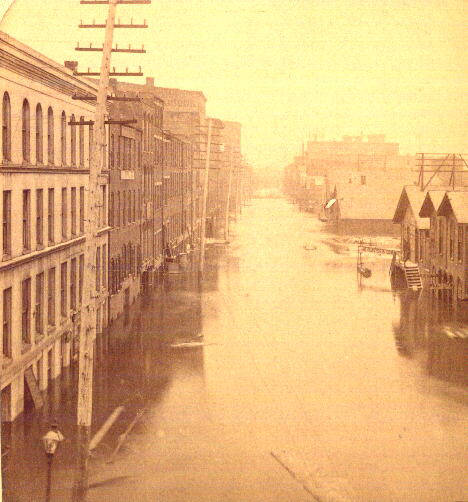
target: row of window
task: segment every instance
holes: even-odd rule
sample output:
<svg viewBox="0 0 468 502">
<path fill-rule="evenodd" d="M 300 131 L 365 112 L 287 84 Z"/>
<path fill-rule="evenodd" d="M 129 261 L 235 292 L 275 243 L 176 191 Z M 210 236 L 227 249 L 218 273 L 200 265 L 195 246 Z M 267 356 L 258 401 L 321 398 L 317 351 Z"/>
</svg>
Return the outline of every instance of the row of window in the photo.
<svg viewBox="0 0 468 502">
<path fill-rule="evenodd" d="M 10 95 L 6 91 L 3 95 L 2 108 L 2 153 L 4 162 L 12 160 L 11 154 L 12 150 L 11 141 L 12 136 L 11 111 Z M 77 166 L 77 154 L 79 167 L 84 167 L 85 161 L 85 125 L 70 125 L 70 162 L 72 166 Z M 29 100 L 23 99 L 21 117 L 22 159 L 24 163 L 29 163 L 31 159 L 31 114 Z M 38 103 L 35 109 L 35 156 L 37 164 L 44 164 L 44 120 L 42 106 Z M 46 123 L 47 163 L 51 165 L 55 164 L 55 120 L 53 108 L 48 106 Z M 67 117 L 63 110 L 60 116 L 60 159 L 62 165 L 67 165 Z M 89 126 L 89 152 L 91 152 L 93 139 L 92 126 Z M 77 121 L 73 114 L 68 118 L 72 124 Z M 84 121 L 84 117 L 80 116 L 79 122 Z M 77 127 L 78 129 L 78 143 L 77 140 Z"/>
<path fill-rule="evenodd" d="M 111 134 L 110 138 L 109 159 L 110 168 L 116 168 L 126 170 L 136 169 L 134 168 L 141 166 L 142 162 L 141 142 L 131 138 L 120 135 L 119 136 Z"/>
<path fill-rule="evenodd" d="M 78 257 L 74 257 L 68 262 L 61 263 L 59 269 L 52 267 L 45 271 L 41 272 L 34 277 L 29 277 L 22 280 L 20 286 L 21 290 L 20 305 L 14 306 L 12 300 L 12 286 L 3 290 L 3 356 L 12 358 L 12 315 L 21 313 L 21 335 L 23 350 L 27 349 L 34 341 L 36 342 L 44 336 L 47 327 L 54 327 L 57 321 L 56 304 L 56 296 L 59 285 L 60 303 L 60 319 L 66 319 L 70 311 L 77 311 L 77 306 L 82 304 L 84 269 L 84 253 Z M 107 247 L 104 243 L 103 247 L 97 247 L 96 260 L 96 290 L 99 291 L 107 285 Z M 34 287 L 34 305 L 32 295 Z"/>
<path fill-rule="evenodd" d="M 130 190 L 126 191 L 117 191 L 114 195 L 114 191 L 110 193 L 110 201 L 109 222 L 112 227 L 118 227 L 127 225 L 141 219 L 142 215 L 142 205 L 141 190 Z"/>
<path fill-rule="evenodd" d="M 33 214 L 31 199 L 31 189 L 22 190 L 22 253 L 31 252 L 31 239 L 32 217 L 34 213 L 35 225 L 35 238 L 36 246 L 39 250 L 45 246 L 45 231 L 47 227 L 47 245 L 52 245 L 56 242 L 55 229 L 55 218 L 56 192 L 54 188 L 40 189 L 35 190 L 35 205 Z M 63 187 L 60 194 L 61 216 L 61 240 L 69 239 L 69 229 L 72 237 L 84 233 L 84 226 L 85 192 L 83 187 Z M 2 194 L 2 246 L 4 259 L 12 255 L 12 234 L 14 230 L 12 221 L 20 221 L 12 215 L 12 190 L 4 190 Z M 70 225 L 67 223 L 70 216 Z"/>
<path fill-rule="evenodd" d="M 121 254 L 110 260 L 109 275 L 109 292 L 113 294 L 117 293 L 120 289 L 125 278 L 130 275 L 135 275 L 139 274 L 141 270 L 142 260 L 141 248 L 140 245 L 136 246 L 131 243 L 122 246 Z"/>
</svg>

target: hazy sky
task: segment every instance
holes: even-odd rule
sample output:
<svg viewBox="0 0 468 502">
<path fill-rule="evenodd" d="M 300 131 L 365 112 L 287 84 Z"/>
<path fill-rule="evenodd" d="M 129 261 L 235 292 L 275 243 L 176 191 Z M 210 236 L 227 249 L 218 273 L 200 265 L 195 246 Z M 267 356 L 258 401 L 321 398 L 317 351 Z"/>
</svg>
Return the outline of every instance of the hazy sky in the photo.
<svg viewBox="0 0 468 502">
<path fill-rule="evenodd" d="M 399 142 L 403 152 L 466 152 L 468 74 L 467 49 L 468 2 L 463 0 L 154 0 L 150 6 L 118 6 L 118 16 L 124 21 L 133 16 L 134 22 L 146 18 L 150 26 L 148 30 L 117 30 L 114 38 L 119 45 L 145 43 L 147 55 L 113 55 L 113 63 L 117 68 L 142 66 L 145 76 L 154 76 L 157 85 L 202 90 L 208 99 L 207 110 L 210 115 L 243 123 L 243 150 L 252 165 L 281 167 L 300 151 L 302 142 L 316 135 L 330 140 L 345 135 L 385 133 L 389 140 Z M 2 30 L 55 60 L 78 59 L 81 67 L 99 68 L 99 55 L 74 52 L 75 42 L 102 41 L 103 30 L 78 30 L 79 21 L 104 21 L 107 7 L 79 5 L 79 0 L 16 0 L 0 24 Z M 0 16 L 11 2 L 0 0 Z"/>
</svg>

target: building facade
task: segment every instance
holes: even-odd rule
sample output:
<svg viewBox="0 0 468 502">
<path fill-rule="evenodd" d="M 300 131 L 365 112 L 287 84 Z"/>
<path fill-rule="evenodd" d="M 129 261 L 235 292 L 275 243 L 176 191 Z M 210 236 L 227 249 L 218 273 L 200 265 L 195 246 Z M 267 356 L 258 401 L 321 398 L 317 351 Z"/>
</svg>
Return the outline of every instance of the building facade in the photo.
<svg viewBox="0 0 468 502">
<path fill-rule="evenodd" d="M 2 254 L 0 265 L 1 324 L 3 328 L 1 385 L 2 393 L 2 421 L 12 421 L 27 407 L 41 405 L 40 391 L 45 390 L 52 379 L 56 378 L 77 354 L 81 321 L 80 317 L 85 259 L 83 252 L 92 127 L 78 123 L 94 119 L 94 103 L 71 99 L 77 94 L 95 95 L 97 90 L 94 84 L 73 75 L 73 71 L 48 59 L 5 34 L 0 32 L 0 47 L 2 62 L 0 69 L 0 93 L 2 97 L 2 144 L 0 172 L 2 235 Z M 100 176 L 101 198 L 96 262 L 97 334 L 107 325 L 108 311 L 107 278 L 108 266 L 108 227 L 107 216 L 108 178 L 105 170 Z"/>
<path fill-rule="evenodd" d="M 109 269 L 110 285 L 110 318 L 114 319 L 131 305 L 142 290 L 154 282 L 156 273 L 162 262 L 161 210 L 162 204 L 162 164 L 163 160 L 162 135 L 162 101 L 136 91 L 121 90 L 121 84 L 112 80 L 111 88 L 115 96 L 121 99 L 111 103 L 111 117 L 123 123 L 111 125 L 109 136 L 110 193 L 109 212 L 109 219 L 112 229 L 110 233 L 110 265 Z M 127 119 L 136 122 L 126 124 Z"/>
</svg>

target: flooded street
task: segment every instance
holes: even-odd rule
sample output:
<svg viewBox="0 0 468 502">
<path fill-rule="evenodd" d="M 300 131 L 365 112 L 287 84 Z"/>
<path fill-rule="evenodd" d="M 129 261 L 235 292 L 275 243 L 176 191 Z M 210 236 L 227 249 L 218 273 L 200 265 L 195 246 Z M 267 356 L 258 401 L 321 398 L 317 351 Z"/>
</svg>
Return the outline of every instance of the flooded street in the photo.
<svg viewBox="0 0 468 502">
<path fill-rule="evenodd" d="M 244 208 L 228 247 L 210 247 L 204 282 L 200 285 L 193 274 L 170 275 L 152 297 L 132 306 L 129 314 L 98 342 L 93 421 L 99 427 L 117 405 L 126 409 L 91 457 L 89 502 L 121 500 L 179 502 L 271 502 L 324 500 L 324 493 L 335 493 L 336 500 L 430 502 L 468 500 L 466 480 L 467 380 L 467 340 L 454 335 L 467 312 L 446 312 L 432 301 L 409 293 L 394 294 L 390 289 L 388 257 L 368 257 L 366 262 L 373 275 L 358 288 L 355 256 L 352 245 L 335 246 L 314 216 L 299 212 L 285 201 L 264 199 Z M 52 386 L 44 410 L 16 422 L 4 432 L 3 443 L 12 447 L 7 455 L 6 482 L 10 501 L 45 500 L 46 464 L 39 439 L 49 416 L 56 416 L 69 442 L 64 443 L 53 462 L 51 501 L 71 500 L 75 400 L 69 383 L 77 377 L 73 369 Z M 204 345 L 198 348 L 170 347 L 173 343 L 199 339 Z M 139 410 L 144 414 L 134 427 L 128 430 Z M 308 493 L 293 475 L 307 479 Z M 117 450 L 119 435 L 129 432 Z M 306 242 L 316 249 L 303 249 Z"/>
</svg>

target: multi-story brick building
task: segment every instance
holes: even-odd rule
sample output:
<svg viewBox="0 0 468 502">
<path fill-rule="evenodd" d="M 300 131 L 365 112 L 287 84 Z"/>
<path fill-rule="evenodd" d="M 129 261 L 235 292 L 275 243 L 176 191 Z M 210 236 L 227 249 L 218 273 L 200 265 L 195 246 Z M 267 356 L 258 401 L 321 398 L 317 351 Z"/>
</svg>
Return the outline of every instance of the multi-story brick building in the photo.
<svg viewBox="0 0 468 502">
<path fill-rule="evenodd" d="M 121 90 L 126 85 L 111 81 L 111 90 L 119 98 L 137 99 L 137 101 L 112 101 L 111 114 L 114 120 L 137 120 L 134 124 L 111 125 L 109 139 L 110 193 L 109 218 L 112 229 L 110 233 L 110 315 L 112 320 L 125 310 L 135 299 L 142 287 L 146 287 L 154 281 L 155 272 L 162 263 L 162 236 L 161 232 L 162 218 L 161 214 L 162 198 L 162 101 L 152 96 L 133 91 Z"/>
<path fill-rule="evenodd" d="M 77 340 L 80 330 L 80 307 L 83 293 L 84 237 L 92 130 L 89 126 L 72 124 L 93 119 L 95 105 L 92 101 L 72 100 L 74 94 L 96 95 L 97 88 L 92 82 L 74 76 L 73 71 L 52 61 L 4 33 L 0 33 L 0 92 L 2 99 L 2 142 L 0 172 L 1 218 L 2 222 L 0 274 L 0 322 L 3 328 L 1 385 L 2 393 L 2 420 L 11 421 L 33 403 L 40 405 L 41 391 L 69 365 L 77 350 Z M 105 170 L 100 176 L 101 196 L 96 262 L 97 333 L 107 324 L 107 271 L 108 255 L 107 194 L 108 177 Z"/>
<path fill-rule="evenodd" d="M 191 143 L 175 135 L 165 132 L 163 191 L 164 197 L 164 215 L 163 238 L 165 254 L 169 258 L 174 258 L 187 250 L 187 244 L 192 245 L 193 235 L 193 180 Z"/>
<path fill-rule="evenodd" d="M 158 87 L 154 87 L 154 79 L 148 77 L 146 86 L 164 101 L 164 129 L 181 139 L 191 144 L 191 167 L 193 171 L 191 188 L 193 200 L 192 228 L 193 232 L 192 244 L 195 246 L 200 237 L 202 205 L 203 169 L 203 152 L 207 134 L 206 111 L 206 98 L 202 91 Z"/>
<path fill-rule="evenodd" d="M 226 224 L 226 219 L 227 199 L 229 193 L 229 207 L 228 211 L 229 215 L 238 213 L 241 202 L 242 190 L 241 182 L 243 170 L 241 151 L 241 123 L 230 121 L 223 121 L 223 127 L 220 132 L 221 142 L 223 146 L 221 169 L 219 176 L 219 181 L 220 189 L 218 190 L 219 204 L 221 211 L 222 223 L 220 226 L 224 228 Z"/>
</svg>

